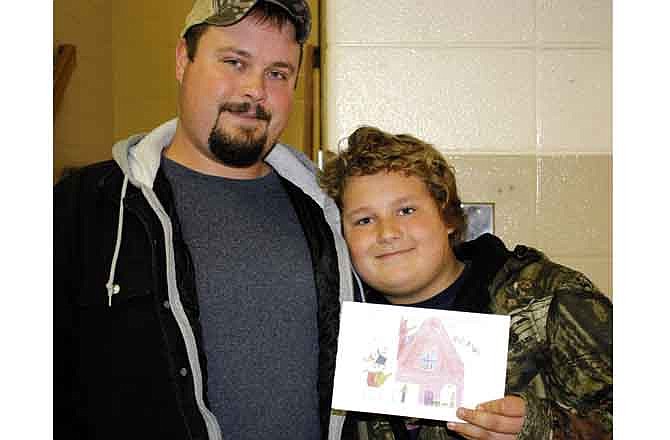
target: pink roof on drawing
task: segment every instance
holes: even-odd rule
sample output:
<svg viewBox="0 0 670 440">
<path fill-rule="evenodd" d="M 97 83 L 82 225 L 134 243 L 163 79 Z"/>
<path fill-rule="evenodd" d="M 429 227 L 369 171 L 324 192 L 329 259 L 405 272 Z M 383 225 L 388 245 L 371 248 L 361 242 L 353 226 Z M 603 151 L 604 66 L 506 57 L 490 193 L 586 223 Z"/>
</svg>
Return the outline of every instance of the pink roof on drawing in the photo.
<svg viewBox="0 0 670 440">
<path fill-rule="evenodd" d="M 401 382 L 420 384 L 438 388 L 448 383 L 462 385 L 464 380 L 464 365 L 440 319 L 434 317 L 425 320 L 416 332 L 408 334 L 406 320 L 402 321 L 400 327 L 400 340 L 398 354 L 397 380 Z M 430 363 L 430 368 L 426 368 L 426 353 L 435 354 Z"/>
</svg>

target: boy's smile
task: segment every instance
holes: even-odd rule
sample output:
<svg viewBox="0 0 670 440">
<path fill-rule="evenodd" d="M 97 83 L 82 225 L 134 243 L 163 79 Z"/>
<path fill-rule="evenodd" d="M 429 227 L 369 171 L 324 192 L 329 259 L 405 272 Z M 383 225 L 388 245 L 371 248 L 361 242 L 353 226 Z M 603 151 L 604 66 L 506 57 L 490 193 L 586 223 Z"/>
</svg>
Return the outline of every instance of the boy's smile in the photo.
<svg viewBox="0 0 670 440">
<path fill-rule="evenodd" d="M 409 304 L 426 300 L 448 287 L 459 275 L 463 266 L 454 256 L 449 243 L 449 235 L 455 229 L 446 224 L 438 206 L 422 180 L 415 176 L 407 176 L 398 172 L 381 172 L 373 175 L 347 177 L 342 197 L 343 228 L 354 265 L 366 283 L 387 296 L 392 303 Z"/>
</svg>

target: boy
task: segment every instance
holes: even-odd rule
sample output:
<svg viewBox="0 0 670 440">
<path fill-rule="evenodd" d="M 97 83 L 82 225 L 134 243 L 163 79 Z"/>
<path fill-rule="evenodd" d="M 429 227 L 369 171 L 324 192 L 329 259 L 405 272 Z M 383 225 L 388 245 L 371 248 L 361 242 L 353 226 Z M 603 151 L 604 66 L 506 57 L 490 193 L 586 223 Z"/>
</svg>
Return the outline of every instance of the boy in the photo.
<svg viewBox="0 0 670 440">
<path fill-rule="evenodd" d="M 409 135 L 392 135 L 371 127 L 361 127 L 348 137 L 349 148 L 329 161 L 320 176 L 320 184 L 337 203 L 342 213 L 342 227 L 356 271 L 364 281 L 363 298 L 366 302 L 511 315 L 505 398 L 480 404 L 475 410 L 459 408 L 457 415 L 468 423 L 448 423 L 408 420 L 382 415 L 349 414 L 348 420 L 349 436 L 373 439 L 417 439 L 480 438 L 521 439 L 612 438 L 612 304 L 584 275 L 550 261 L 540 251 L 519 245 L 511 253 L 497 237 L 486 234 L 470 242 L 460 243 L 465 220 L 458 194 L 453 170 L 435 148 Z"/>
</svg>

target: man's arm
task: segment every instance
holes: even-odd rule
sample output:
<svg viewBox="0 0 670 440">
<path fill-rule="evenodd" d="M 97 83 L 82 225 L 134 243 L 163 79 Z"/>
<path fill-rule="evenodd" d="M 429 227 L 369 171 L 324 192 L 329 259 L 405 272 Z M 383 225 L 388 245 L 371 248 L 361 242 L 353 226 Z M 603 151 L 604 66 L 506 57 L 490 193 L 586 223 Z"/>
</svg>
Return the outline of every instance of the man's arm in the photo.
<svg viewBox="0 0 670 440">
<path fill-rule="evenodd" d="M 73 289 L 71 273 L 73 269 L 72 253 L 73 245 L 73 238 L 72 233 L 75 229 L 75 220 L 76 192 L 78 177 L 74 176 L 62 181 L 54 187 L 53 234 L 54 239 L 53 248 L 53 386 L 53 401 L 54 405 L 53 424 L 55 439 L 76 438 L 72 421 L 73 415 L 72 377 L 75 372 L 72 358 L 73 318 L 73 310 L 71 301 Z"/>
</svg>

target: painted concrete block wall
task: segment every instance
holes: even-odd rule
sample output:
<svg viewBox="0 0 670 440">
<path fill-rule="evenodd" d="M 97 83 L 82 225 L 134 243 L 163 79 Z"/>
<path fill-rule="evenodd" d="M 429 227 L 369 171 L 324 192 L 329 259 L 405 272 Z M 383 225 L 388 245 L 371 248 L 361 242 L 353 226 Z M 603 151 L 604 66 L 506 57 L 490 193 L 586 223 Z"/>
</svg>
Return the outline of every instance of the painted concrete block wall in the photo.
<svg viewBox="0 0 670 440">
<path fill-rule="evenodd" d="M 372 0 L 364 3 L 354 0 L 325 0 L 324 51 L 324 139 L 327 148 L 335 150 L 343 139 L 360 124 L 371 124 L 390 131 L 412 133 L 440 147 L 456 168 L 462 199 L 469 202 L 496 202 L 496 233 L 510 246 L 521 243 L 539 247 L 555 260 L 583 271 L 603 290 L 611 296 L 612 180 L 612 107 L 611 0 Z"/>
</svg>

